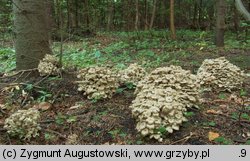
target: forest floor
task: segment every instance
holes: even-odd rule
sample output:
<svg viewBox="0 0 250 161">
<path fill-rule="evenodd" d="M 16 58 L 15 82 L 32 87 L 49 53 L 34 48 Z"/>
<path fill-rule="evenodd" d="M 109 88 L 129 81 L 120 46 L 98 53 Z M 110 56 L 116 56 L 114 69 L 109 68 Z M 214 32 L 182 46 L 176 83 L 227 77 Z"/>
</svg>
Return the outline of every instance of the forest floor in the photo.
<svg viewBox="0 0 250 161">
<path fill-rule="evenodd" d="M 193 144 L 250 144 L 250 77 L 246 80 L 241 91 L 225 92 L 204 92 L 198 109 L 194 108 L 190 108 L 185 114 L 188 119 L 182 126 L 179 131 L 176 131 L 172 134 L 166 134 L 162 143 L 146 138 L 142 138 L 135 129 L 135 121 L 132 117 L 129 107 L 135 98 L 134 89 L 123 87 L 110 99 L 96 101 L 87 99 L 82 93 L 77 91 L 76 76 L 76 69 L 94 65 L 109 64 L 120 69 L 124 68 L 129 64 L 135 62 L 141 64 L 149 71 L 161 66 L 178 65 L 195 73 L 204 59 L 224 56 L 247 73 L 250 73 L 250 52 L 249 41 L 244 38 L 236 40 L 232 34 L 227 35 L 226 47 L 222 49 L 218 49 L 212 45 L 210 34 L 203 32 L 195 32 L 188 31 L 178 33 L 180 40 L 176 41 L 168 40 L 162 32 L 142 33 L 138 34 L 134 33 L 130 34 L 125 33 L 113 34 L 99 34 L 94 37 L 76 41 L 68 41 L 64 43 L 64 59 L 65 71 L 61 76 L 53 77 L 42 77 L 38 76 L 28 80 L 22 80 L 23 73 L 13 74 L 9 74 L 14 67 L 13 62 L 13 52 L 10 46 L 7 45 L 0 53 L 2 72 L 9 75 L 0 77 L 0 144 L 65 144 L 69 135 L 75 134 L 78 136 L 76 144 Z M 10 136 L 3 127 L 5 119 L 13 112 L 19 109 L 26 109 L 31 107 L 42 108 L 40 124 L 42 128 L 39 136 L 30 140 L 23 140 Z M 55 43 L 53 49 L 56 54 L 59 50 L 59 43 Z"/>
</svg>

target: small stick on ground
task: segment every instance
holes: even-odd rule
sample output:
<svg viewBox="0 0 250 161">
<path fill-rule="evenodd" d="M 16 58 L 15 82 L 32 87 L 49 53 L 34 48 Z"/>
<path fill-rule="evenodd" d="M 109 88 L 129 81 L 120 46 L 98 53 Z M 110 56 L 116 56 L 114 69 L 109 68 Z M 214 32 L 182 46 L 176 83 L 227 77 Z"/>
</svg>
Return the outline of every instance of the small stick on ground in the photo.
<svg viewBox="0 0 250 161">
<path fill-rule="evenodd" d="M 182 142 L 183 145 L 186 141 L 187 141 L 193 136 L 195 135 L 191 132 L 190 133 L 187 137 L 186 135 L 185 137 L 170 144 L 171 145 L 173 145 L 177 143 Z"/>
<path fill-rule="evenodd" d="M 60 133 L 59 132 L 48 129 L 44 129 L 45 132 L 53 133 L 64 139 L 67 139 L 65 136 Z"/>
</svg>

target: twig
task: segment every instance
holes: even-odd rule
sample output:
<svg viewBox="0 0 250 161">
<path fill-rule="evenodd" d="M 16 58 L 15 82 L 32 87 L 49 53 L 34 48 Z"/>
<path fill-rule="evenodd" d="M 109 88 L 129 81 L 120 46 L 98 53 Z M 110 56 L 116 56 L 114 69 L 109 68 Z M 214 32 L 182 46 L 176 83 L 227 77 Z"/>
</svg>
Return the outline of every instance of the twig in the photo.
<svg viewBox="0 0 250 161">
<path fill-rule="evenodd" d="M 9 77 L 13 77 L 19 74 L 19 73 L 30 72 L 37 70 L 37 68 L 32 68 L 34 69 L 21 70 L 11 75 L 7 76 L 0 77 L 0 79 L 9 78 Z"/>
<path fill-rule="evenodd" d="M 66 139 L 67 139 L 65 136 L 60 133 L 59 132 L 48 129 L 44 129 L 45 132 L 48 132 L 56 134 L 60 137 Z"/>
<path fill-rule="evenodd" d="M 55 120 L 47 120 L 43 121 L 38 122 L 42 124 L 43 124 L 55 122 Z"/>
<path fill-rule="evenodd" d="M 0 112 L 4 114 L 8 114 L 3 110 L 0 106 Z"/>
<path fill-rule="evenodd" d="M 38 85 L 39 84 L 43 81 L 49 77 L 49 75 L 47 75 L 47 76 L 41 79 L 41 80 L 34 84 L 34 85 Z"/>
<path fill-rule="evenodd" d="M 26 83 L 0 83 L 0 85 L 5 85 L 5 87 L 7 87 L 19 85 L 29 85 Z M 41 89 L 42 87 L 35 85 L 33 85 L 33 87 Z M 1 92 L 4 91 L 4 87 L 3 89 L 2 87 Z"/>
<path fill-rule="evenodd" d="M 170 144 L 170 145 L 174 145 L 175 144 L 183 141 L 182 145 L 184 143 L 191 138 L 194 134 L 191 132 L 190 133 L 187 137 L 186 135 L 185 137 Z"/>
</svg>

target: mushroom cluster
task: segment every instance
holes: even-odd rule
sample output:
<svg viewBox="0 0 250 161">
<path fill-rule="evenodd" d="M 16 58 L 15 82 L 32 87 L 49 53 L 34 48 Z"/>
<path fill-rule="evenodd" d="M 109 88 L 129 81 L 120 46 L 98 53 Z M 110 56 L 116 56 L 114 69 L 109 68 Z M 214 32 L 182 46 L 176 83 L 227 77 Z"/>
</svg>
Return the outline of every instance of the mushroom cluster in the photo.
<svg viewBox="0 0 250 161">
<path fill-rule="evenodd" d="M 137 85 L 137 84 L 146 74 L 146 73 L 145 69 L 138 65 L 139 64 L 133 63 L 135 64 L 130 64 L 128 68 L 124 70 L 119 71 L 120 81 L 122 84 L 127 83 L 131 83 L 135 85 Z"/>
<path fill-rule="evenodd" d="M 230 91 L 234 89 L 238 89 L 238 88 L 242 87 L 243 81 L 244 83 L 245 76 L 244 72 L 238 67 L 232 64 L 224 57 L 219 57 L 221 58 L 213 59 L 208 59 L 204 60 L 200 68 L 198 69 L 197 74 L 200 85 L 206 89 L 215 90 L 223 90 Z"/>
<path fill-rule="evenodd" d="M 142 80 L 138 83 L 135 93 L 136 94 L 145 89 L 147 89 L 151 87 L 164 89 L 169 87 L 177 91 L 178 93 L 180 102 L 184 103 L 187 107 L 195 106 L 199 99 L 199 89 L 200 87 L 198 82 L 197 84 L 197 77 L 190 72 L 191 71 L 184 70 L 179 66 L 175 66 L 171 65 L 170 67 L 164 67 L 158 68 L 153 71 Z"/>
<path fill-rule="evenodd" d="M 132 116 L 136 119 L 137 123 L 136 128 L 143 136 L 148 136 L 162 142 L 162 132 L 158 129 L 162 128 L 169 133 L 173 133 L 174 130 L 179 130 L 180 125 L 187 120 L 183 115 L 186 110 L 186 107 L 190 107 L 196 105 L 199 100 L 199 84 L 196 83 L 196 76 L 189 71 L 184 70 L 180 67 L 175 66 L 166 67 L 158 68 L 152 72 L 141 81 L 138 84 L 135 93 L 137 94 L 136 98 L 132 103 L 130 107 L 132 110 Z"/>
<path fill-rule="evenodd" d="M 9 133 L 14 136 L 19 136 L 19 138 L 24 139 L 29 139 L 33 137 L 35 137 L 39 135 L 38 131 L 41 129 L 39 124 L 38 121 L 40 117 L 40 114 L 38 110 L 31 108 L 27 110 L 19 110 L 11 115 L 10 117 L 5 120 L 5 124 L 4 127 L 7 131 Z"/>
<path fill-rule="evenodd" d="M 88 98 L 89 99 L 93 99 L 110 98 L 112 97 L 119 85 L 119 81 L 115 73 L 110 69 L 106 67 L 89 67 L 79 71 L 79 73 L 76 77 L 80 79 L 80 81 L 78 81 L 78 91 L 83 91 L 85 96 L 86 94 Z"/>
<path fill-rule="evenodd" d="M 173 133 L 173 130 L 179 130 L 179 126 L 181 125 L 183 121 L 187 121 L 186 120 L 182 113 L 186 111 L 185 104 L 179 102 L 178 94 L 177 91 L 169 87 L 164 89 L 162 88 L 158 88 L 150 87 L 139 92 L 136 98 L 133 102 L 132 106 L 129 107 L 132 109 L 132 114 L 134 118 L 136 118 L 137 123 L 136 128 L 143 136 L 148 136 L 157 140 L 160 142 L 162 141 L 162 133 L 159 128 L 164 128 L 168 133 Z"/>
<path fill-rule="evenodd" d="M 59 62 L 57 58 L 53 55 L 51 55 L 47 54 L 39 63 L 38 68 L 38 70 L 41 76 L 54 75 L 58 75 L 59 71 L 58 65 L 59 67 Z"/>
</svg>

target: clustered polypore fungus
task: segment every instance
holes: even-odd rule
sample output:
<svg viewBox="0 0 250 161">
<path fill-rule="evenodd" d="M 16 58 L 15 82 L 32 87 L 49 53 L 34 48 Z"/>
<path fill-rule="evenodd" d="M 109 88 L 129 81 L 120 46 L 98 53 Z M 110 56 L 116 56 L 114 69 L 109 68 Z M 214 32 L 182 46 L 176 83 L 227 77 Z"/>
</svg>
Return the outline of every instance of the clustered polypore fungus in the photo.
<svg viewBox="0 0 250 161">
<path fill-rule="evenodd" d="M 78 81 L 78 91 L 83 91 L 85 96 L 86 94 L 88 98 L 89 99 L 94 99 L 107 98 L 111 98 L 116 91 L 116 90 L 118 87 L 119 86 L 118 79 L 115 73 L 113 72 L 108 68 L 104 67 L 89 67 L 79 71 L 79 73 L 76 77 L 80 79 L 80 81 Z"/>
<path fill-rule="evenodd" d="M 169 87 L 177 91 L 179 96 L 178 96 L 181 102 L 183 103 L 188 107 L 190 107 L 196 105 L 198 101 L 199 97 L 199 89 L 200 87 L 198 83 L 197 84 L 197 79 L 196 75 L 191 74 L 191 72 L 186 70 L 184 70 L 179 66 L 175 66 L 171 65 L 170 67 L 164 67 L 158 68 L 153 71 L 141 81 L 139 82 L 135 91 L 136 94 L 145 89 L 152 87 L 161 89 L 165 89 Z"/>
<path fill-rule="evenodd" d="M 59 62 L 57 58 L 53 55 L 51 55 L 47 54 L 43 59 L 43 60 L 40 61 L 38 66 L 38 70 L 41 76 L 52 75 L 58 75 L 59 71 L 59 67 L 58 69 Z"/>
<path fill-rule="evenodd" d="M 137 84 L 146 74 L 146 73 L 145 69 L 138 65 L 139 64 L 133 63 L 135 64 L 128 65 L 130 66 L 126 69 L 119 72 L 120 80 L 120 81 L 122 84 L 127 83 L 133 83 L 134 85 L 138 85 Z"/>
<path fill-rule="evenodd" d="M 240 70 L 240 68 L 232 64 L 224 57 L 219 57 L 221 58 L 213 59 L 205 59 L 202 64 L 200 68 L 198 69 L 197 74 L 199 81 L 200 85 L 206 89 L 219 90 L 217 89 L 230 91 L 233 89 L 237 89 L 241 87 L 245 78 L 245 76 L 244 72 Z"/>
<path fill-rule="evenodd" d="M 9 133 L 14 136 L 19 136 L 19 138 L 24 139 L 29 139 L 33 137 L 35 137 L 39 135 L 38 131 L 41 129 L 39 124 L 38 121 L 40 117 L 40 114 L 38 110 L 31 108 L 27 110 L 19 110 L 11 115 L 10 117 L 5 120 L 5 123 L 4 127 L 7 131 Z"/>
<path fill-rule="evenodd" d="M 130 107 L 132 110 L 132 114 L 136 119 L 137 123 L 136 128 L 143 136 L 148 136 L 151 138 L 157 139 L 158 141 L 162 141 L 162 134 L 159 130 L 159 128 L 164 128 L 167 132 L 171 133 L 175 130 L 179 130 L 180 125 L 186 120 L 183 114 L 186 110 L 186 107 L 194 106 L 198 103 L 199 99 L 199 84 L 196 83 L 196 76 L 189 71 L 184 70 L 180 67 L 176 66 L 166 67 L 158 68 L 152 72 L 141 81 L 138 84 L 135 93 L 137 94 L 136 98 L 132 103 Z"/>
</svg>

